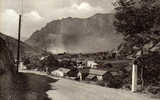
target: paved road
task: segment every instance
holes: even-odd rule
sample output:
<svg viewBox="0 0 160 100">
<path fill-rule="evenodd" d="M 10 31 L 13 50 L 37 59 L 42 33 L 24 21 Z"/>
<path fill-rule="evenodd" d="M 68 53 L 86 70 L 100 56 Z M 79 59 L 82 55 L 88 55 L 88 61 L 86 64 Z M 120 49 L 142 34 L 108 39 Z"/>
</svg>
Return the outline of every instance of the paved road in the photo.
<svg viewBox="0 0 160 100">
<path fill-rule="evenodd" d="M 51 84 L 53 89 L 57 89 L 55 90 L 49 90 L 47 93 L 52 100 L 155 100 L 150 98 L 144 95 L 140 95 L 135 93 L 129 92 L 131 91 L 120 90 L 108 88 L 98 86 L 89 84 L 82 83 L 66 79 L 62 79 L 54 83 Z"/>
<path fill-rule="evenodd" d="M 83 83 L 82 83 L 67 79 L 60 79 L 56 82 L 52 83 L 49 84 L 52 86 L 52 90 L 47 91 L 48 96 L 53 100 L 155 100 L 157 99 L 152 99 L 145 95 L 140 94 L 142 95 L 135 93 L 131 93 L 133 92 L 118 89 L 114 89 L 102 87 L 100 86 L 94 85 Z M 24 71 L 27 73 L 34 73 L 39 75 L 43 75 L 48 76 L 44 73 L 32 71 Z"/>
</svg>

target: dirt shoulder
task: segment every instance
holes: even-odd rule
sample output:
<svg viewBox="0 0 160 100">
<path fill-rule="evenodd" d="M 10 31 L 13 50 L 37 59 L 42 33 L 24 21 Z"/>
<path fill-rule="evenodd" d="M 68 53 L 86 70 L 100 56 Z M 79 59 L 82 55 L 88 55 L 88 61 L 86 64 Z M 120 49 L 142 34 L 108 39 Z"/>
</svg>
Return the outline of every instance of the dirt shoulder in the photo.
<svg viewBox="0 0 160 100">
<path fill-rule="evenodd" d="M 18 77 L 16 81 L 16 87 L 17 87 L 15 91 L 18 96 L 19 99 L 17 100 L 51 100 L 46 93 L 49 90 L 51 90 L 51 86 L 48 84 L 56 82 L 58 80 L 51 78 L 47 77 L 47 76 L 35 74 L 33 73 L 19 73 Z"/>
</svg>

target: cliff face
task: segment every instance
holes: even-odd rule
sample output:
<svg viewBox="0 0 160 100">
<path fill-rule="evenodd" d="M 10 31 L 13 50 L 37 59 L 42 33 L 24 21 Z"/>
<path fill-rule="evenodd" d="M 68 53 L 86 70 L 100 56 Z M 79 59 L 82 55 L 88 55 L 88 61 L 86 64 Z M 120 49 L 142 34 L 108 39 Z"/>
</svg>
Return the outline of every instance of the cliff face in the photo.
<svg viewBox="0 0 160 100">
<path fill-rule="evenodd" d="M 42 29 L 35 32 L 32 35 L 26 42 L 30 45 L 35 47 L 39 47 L 43 49 L 46 49 L 55 53 L 58 52 L 69 52 L 73 53 L 84 52 L 82 53 L 93 52 L 110 50 L 117 47 L 121 42 L 122 40 L 122 36 L 118 34 L 116 34 L 113 24 L 114 19 L 114 15 L 112 14 L 97 14 L 93 16 L 85 19 L 75 18 L 71 18 L 71 17 L 59 20 L 56 20 L 49 23 L 44 27 Z"/>
<path fill-rule="evenodd" d="M 6 45 L 9 49 L 15 58 L 17 57 L 17 40 L 11 37 L 5 35 L 1 33 L 0 34 L 0 39 L 1 37 L 4 41 L 5 40 Z M 20 48 L 21 56 L 25 56 L 26 54 L 26 56 L 40 53 L 40 50 L 38 50 L 22 42 L 20 44 Z"/>
<path fill-rule="evenodd" d="M 0 38 L 0 99 L 3 100 L 7 100 L 11 98 L 12 95 L 13 100 L 16 100 L 14 99 L 15 95 L 13 88 L 14 86 L 14 81 L 13 81 L 16 77 L 16 73 L 17 69 L 14 65 L 14 59 L 12 54 L 9 49 L 8 49 L 4 40 Z"/>
</svg>

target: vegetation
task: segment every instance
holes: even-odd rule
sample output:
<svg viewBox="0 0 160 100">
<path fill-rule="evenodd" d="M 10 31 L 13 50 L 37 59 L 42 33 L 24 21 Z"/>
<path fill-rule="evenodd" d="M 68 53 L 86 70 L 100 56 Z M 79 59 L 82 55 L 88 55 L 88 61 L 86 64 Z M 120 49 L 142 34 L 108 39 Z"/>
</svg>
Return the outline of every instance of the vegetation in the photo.
<svg viewBox="0 0 160 100">
<path fill-rule="evenodd" d="M 28 69 L 37 69 L 37 70 L 50 72 L 57 69 L 58 67 L 59 69 L 59 63 L 57 59 L 55 58 L 53 54 L 47 52 L 45 53 L 41 54 L 43 55 L 36 56 L 38 55 L 34 56 L 23 58 L 24 62 L 24 64 L 27 68 Z"/>
<path fill-rule="evenodd" d="M 159 3 L 160 3 L 158 0 L 118 0 L 115 4 L 115 8 L 116 12 L 115 16 L 116 20 L 115 20 L 114 24 L 118 33 L 123 34 L 124 36 L 125 43 L 120 45 L 119 50 L 121 54 L 121 55 L 130 56 L 134 57 L 135 61 L 137 62 L 140 67 L 139 68 L 140 71 L 139 76 L 141 80 L 142 86 L 150 86 L 154 85 L 155 86 L 159 86 L 160 84 L 159 83 L 160 81 L 158 77 L 160 76 L 159 72 L 160 70 L 158 66 L 160 65 L 159 61 L 157 61 L 160 57 L 160 49 L 158 44 L 160 43 L 160 28 L 159 30 L 160 22 L 160 15 L 159 17 L 160 11 L 160 7 Z M 153 48 L 157 48 L 159 50 L 153 50 Z M 137 53 L 139 52 L 140 54 Z"/>
<path fill-rule="evenodd" d="M 118 0 L 116 4 L 117 4 L 115 10 L 116 8 L 116 16 L 115 14 L 116 20 L 114 24 L 116 27 L 117 31 L 121 33 L 125 36 L 129 36 L 127 35 L 134 36 L 139 36 L 139 34 L 143 35 L 144 34 L 152 35 L 157 33 L 154 31 L 151 33 L 153 28 L 155 28 L 155 25 L 159 25 L 160 24 L 159 22 L 160 18 L 159 13 L 160 15 L 160 9 L 159 5 L 156 5 L 156 0 L 141 0 L 136 2 L 133 0 Z"/>
<path fill-rule="evenodd" d="M 127 49 L 129 49 L 128 54 L 133 54 L 134 50 L 129 48 L 137 47 L 137 48 L 142 50 L 144 45 L 152 41 L 155 45 L 158 41 L 159 43 L 159 38 L 160 32 L 158 28 L 160 23 L 160 15 L 159 17 L 160 11 L 160 6 L 158 5 L 157 4 L 157 0 L 141 0 L 137 1 L 133 0 L 119 0 L 115 3 L 116 9 L 115 7 L 116 12 L 115 16 L 116 20 L 115 20 L 114 24 L 118 33 L 120 33 L 124 35 L 124 40 L 128 43 L 123 47 L 126 48 L 124 51 Z"/>
</svg>

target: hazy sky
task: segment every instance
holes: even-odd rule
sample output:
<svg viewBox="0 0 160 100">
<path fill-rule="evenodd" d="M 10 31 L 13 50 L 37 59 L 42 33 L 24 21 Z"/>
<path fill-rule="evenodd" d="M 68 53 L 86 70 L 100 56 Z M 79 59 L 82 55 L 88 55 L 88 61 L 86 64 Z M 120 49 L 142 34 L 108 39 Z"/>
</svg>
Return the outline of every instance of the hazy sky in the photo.
<svg viewBox="0 0 160 100">
<path fill-rule="evenodd" d="M 93 15 L 97 13 L 110 13 L 113 11 L 113 7 L 112 2 L 116 1 L 114 0 L 23 0 L 23 13 L 22 32 L 22 38 L 28 38 L 35 30 L 39 29 L 44 26 L 47 22 L 57 19 L 59 19 L 71 16 L 72 17 L 76 17 L 85 18 Z M 18 23 L 18 13 L 20 12 L 19 8 L 21 7 L 20 4 L 21 0 L 0 0 L 0 32 L 2 32 L 5 34 L 15 37 L 17 37 Z"/>
</svg>

